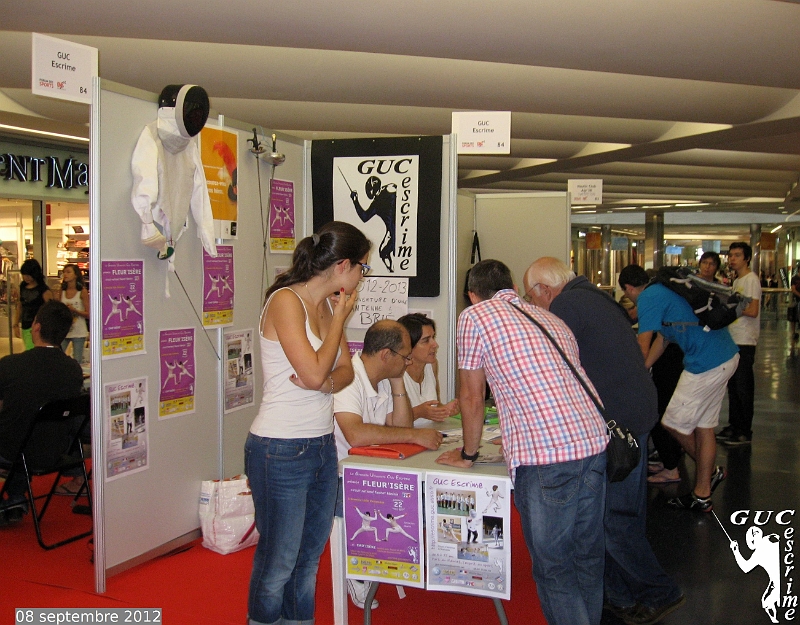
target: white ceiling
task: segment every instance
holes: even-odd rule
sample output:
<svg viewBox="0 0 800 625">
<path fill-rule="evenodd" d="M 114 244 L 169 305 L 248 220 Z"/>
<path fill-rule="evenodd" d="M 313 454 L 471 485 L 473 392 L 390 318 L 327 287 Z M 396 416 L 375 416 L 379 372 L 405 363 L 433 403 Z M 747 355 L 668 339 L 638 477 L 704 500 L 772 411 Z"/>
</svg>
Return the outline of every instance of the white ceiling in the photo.
<svg viewBox="0 0 800 625">
<path fill-rule="evenodd" d="M 460 157 L 459 186 L 476 191 L 521 190 L 566 190 L 567 178 L 603 178 L 605 210 L 621 206 L 707 202 L 706 211 L 735 209 L 793 213 L 800 205 L 791 203 L 800 172 L 800 4 L 770 0 L 512 0 L 493 2 L 454 0 L 359 1 L 153 0 L 125 3 L 102 0 L 1 0 L 0 121 L 47 125 L 32 114 L 58 120 L 63 128 L 86 135 L 87 107 L 34 96 L 30 94 L 31 30 L 99 48 L 101 77 L 156 93 L 170 83 L 196 83 L 208 90 L 214 110 L 229 117 L 306 138 L 409 134 L 449 134 L 453 110 L 512 110 L 511 156 Z"/>
</svg>

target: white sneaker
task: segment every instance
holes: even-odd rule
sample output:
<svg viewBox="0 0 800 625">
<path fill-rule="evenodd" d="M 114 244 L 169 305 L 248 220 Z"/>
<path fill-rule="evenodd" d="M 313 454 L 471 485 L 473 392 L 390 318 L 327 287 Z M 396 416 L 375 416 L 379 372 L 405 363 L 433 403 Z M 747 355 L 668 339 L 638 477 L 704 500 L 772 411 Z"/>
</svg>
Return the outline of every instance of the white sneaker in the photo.
<svg viewBox="0 0 800 625">
<path fill-rule="evenodd" d="M 357 580 L 349 579 L 347 581 L 349 595 L 355 606 L 356 606 L 364 610 L 366 598 L 371 586 L 371 582 L 365 582 Z M 373 598 L 371 609 L 376 609 L 379 605 L 377 600 Z"/>
</svg>

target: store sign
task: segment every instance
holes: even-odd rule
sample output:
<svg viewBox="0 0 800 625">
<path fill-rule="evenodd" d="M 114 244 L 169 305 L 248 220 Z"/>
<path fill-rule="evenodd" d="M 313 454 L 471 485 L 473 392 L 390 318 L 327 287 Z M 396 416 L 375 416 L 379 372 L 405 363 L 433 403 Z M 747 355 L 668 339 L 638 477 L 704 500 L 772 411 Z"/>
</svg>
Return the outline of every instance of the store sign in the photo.
<svg viewBox="0 0 800 625">
<path fill-rule="evenodd" d="M 38 183 L 44 182 L 48 188 L 71 189 L 88 186 L 88 164 L 71 157 L 66 158 L 62 161 L 58 156 L 47 156 L 41 157 L 15 154 L 8 152 L 0 153 L 0 178 L 7 181 L 12 181 Z"/>
</svg>

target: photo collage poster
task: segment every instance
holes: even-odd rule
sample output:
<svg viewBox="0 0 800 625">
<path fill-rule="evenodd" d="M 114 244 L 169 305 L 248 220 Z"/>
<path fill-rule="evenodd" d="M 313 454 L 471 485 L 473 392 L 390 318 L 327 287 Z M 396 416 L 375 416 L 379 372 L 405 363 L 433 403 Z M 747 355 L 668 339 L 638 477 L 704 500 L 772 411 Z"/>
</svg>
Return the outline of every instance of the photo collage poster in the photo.
<svg viewBox="0 0 800 625">
<path fill-rule="evenodd" d="M 423 571 L 424 551 L 421 487 L 421 475 L 415 472 L 385 470 L 367 467 L 345 467 L 343 477 L 343 496 L 346 548 L 347 577 L 424 588 L 425 581 Z"/>
<path fill-rule="evenodd" d="M 511 481 L 506 477 L 491 477 L 478 475 L 428 472 L 426 476 L 427 584 L 428 589 L 463 593 L 502 599 L 510 599 L 511 583 L 511 533 L 510 529 Z"/>
<path fill-rule="evenodd" d="M 225 385 L 224 410 L 226 414 L 255 404 L 253 353 L 253 329 L 240 330 L 224 332 L 225 350 Z"/>
<path fill-rule="evenodd" d="M 149 434 L 147 409 L 148 405 L 148 377 L 134 379 L 106 384 L 104 388 L 103 402 L 106 425 L 105 430 L 107 434 L 105 465 L 105 480 L 110 481 L 126 475 L 146 470 L 148 466 Z"/>
</svg>

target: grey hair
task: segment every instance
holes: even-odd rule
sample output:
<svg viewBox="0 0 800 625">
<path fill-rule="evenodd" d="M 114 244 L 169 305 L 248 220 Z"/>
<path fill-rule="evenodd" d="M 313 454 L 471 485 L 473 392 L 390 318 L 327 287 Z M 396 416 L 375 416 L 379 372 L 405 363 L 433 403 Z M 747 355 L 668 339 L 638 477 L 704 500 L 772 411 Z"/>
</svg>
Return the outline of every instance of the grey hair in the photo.
<svg viewBox="0 0 800 625">
<path fill-rule="evenodd" d="M 557 258 L 551 257 L 542 257 L 533 263 L 528 271 L 528 275 L 529 281 L 544 284 L 551 287 L 556 287 L 567 283 L 575 278 L 576 274 L 567 265 Z M 531 276 L 535 274 L 538 280 L 530 280 Z"/>
</svg>

